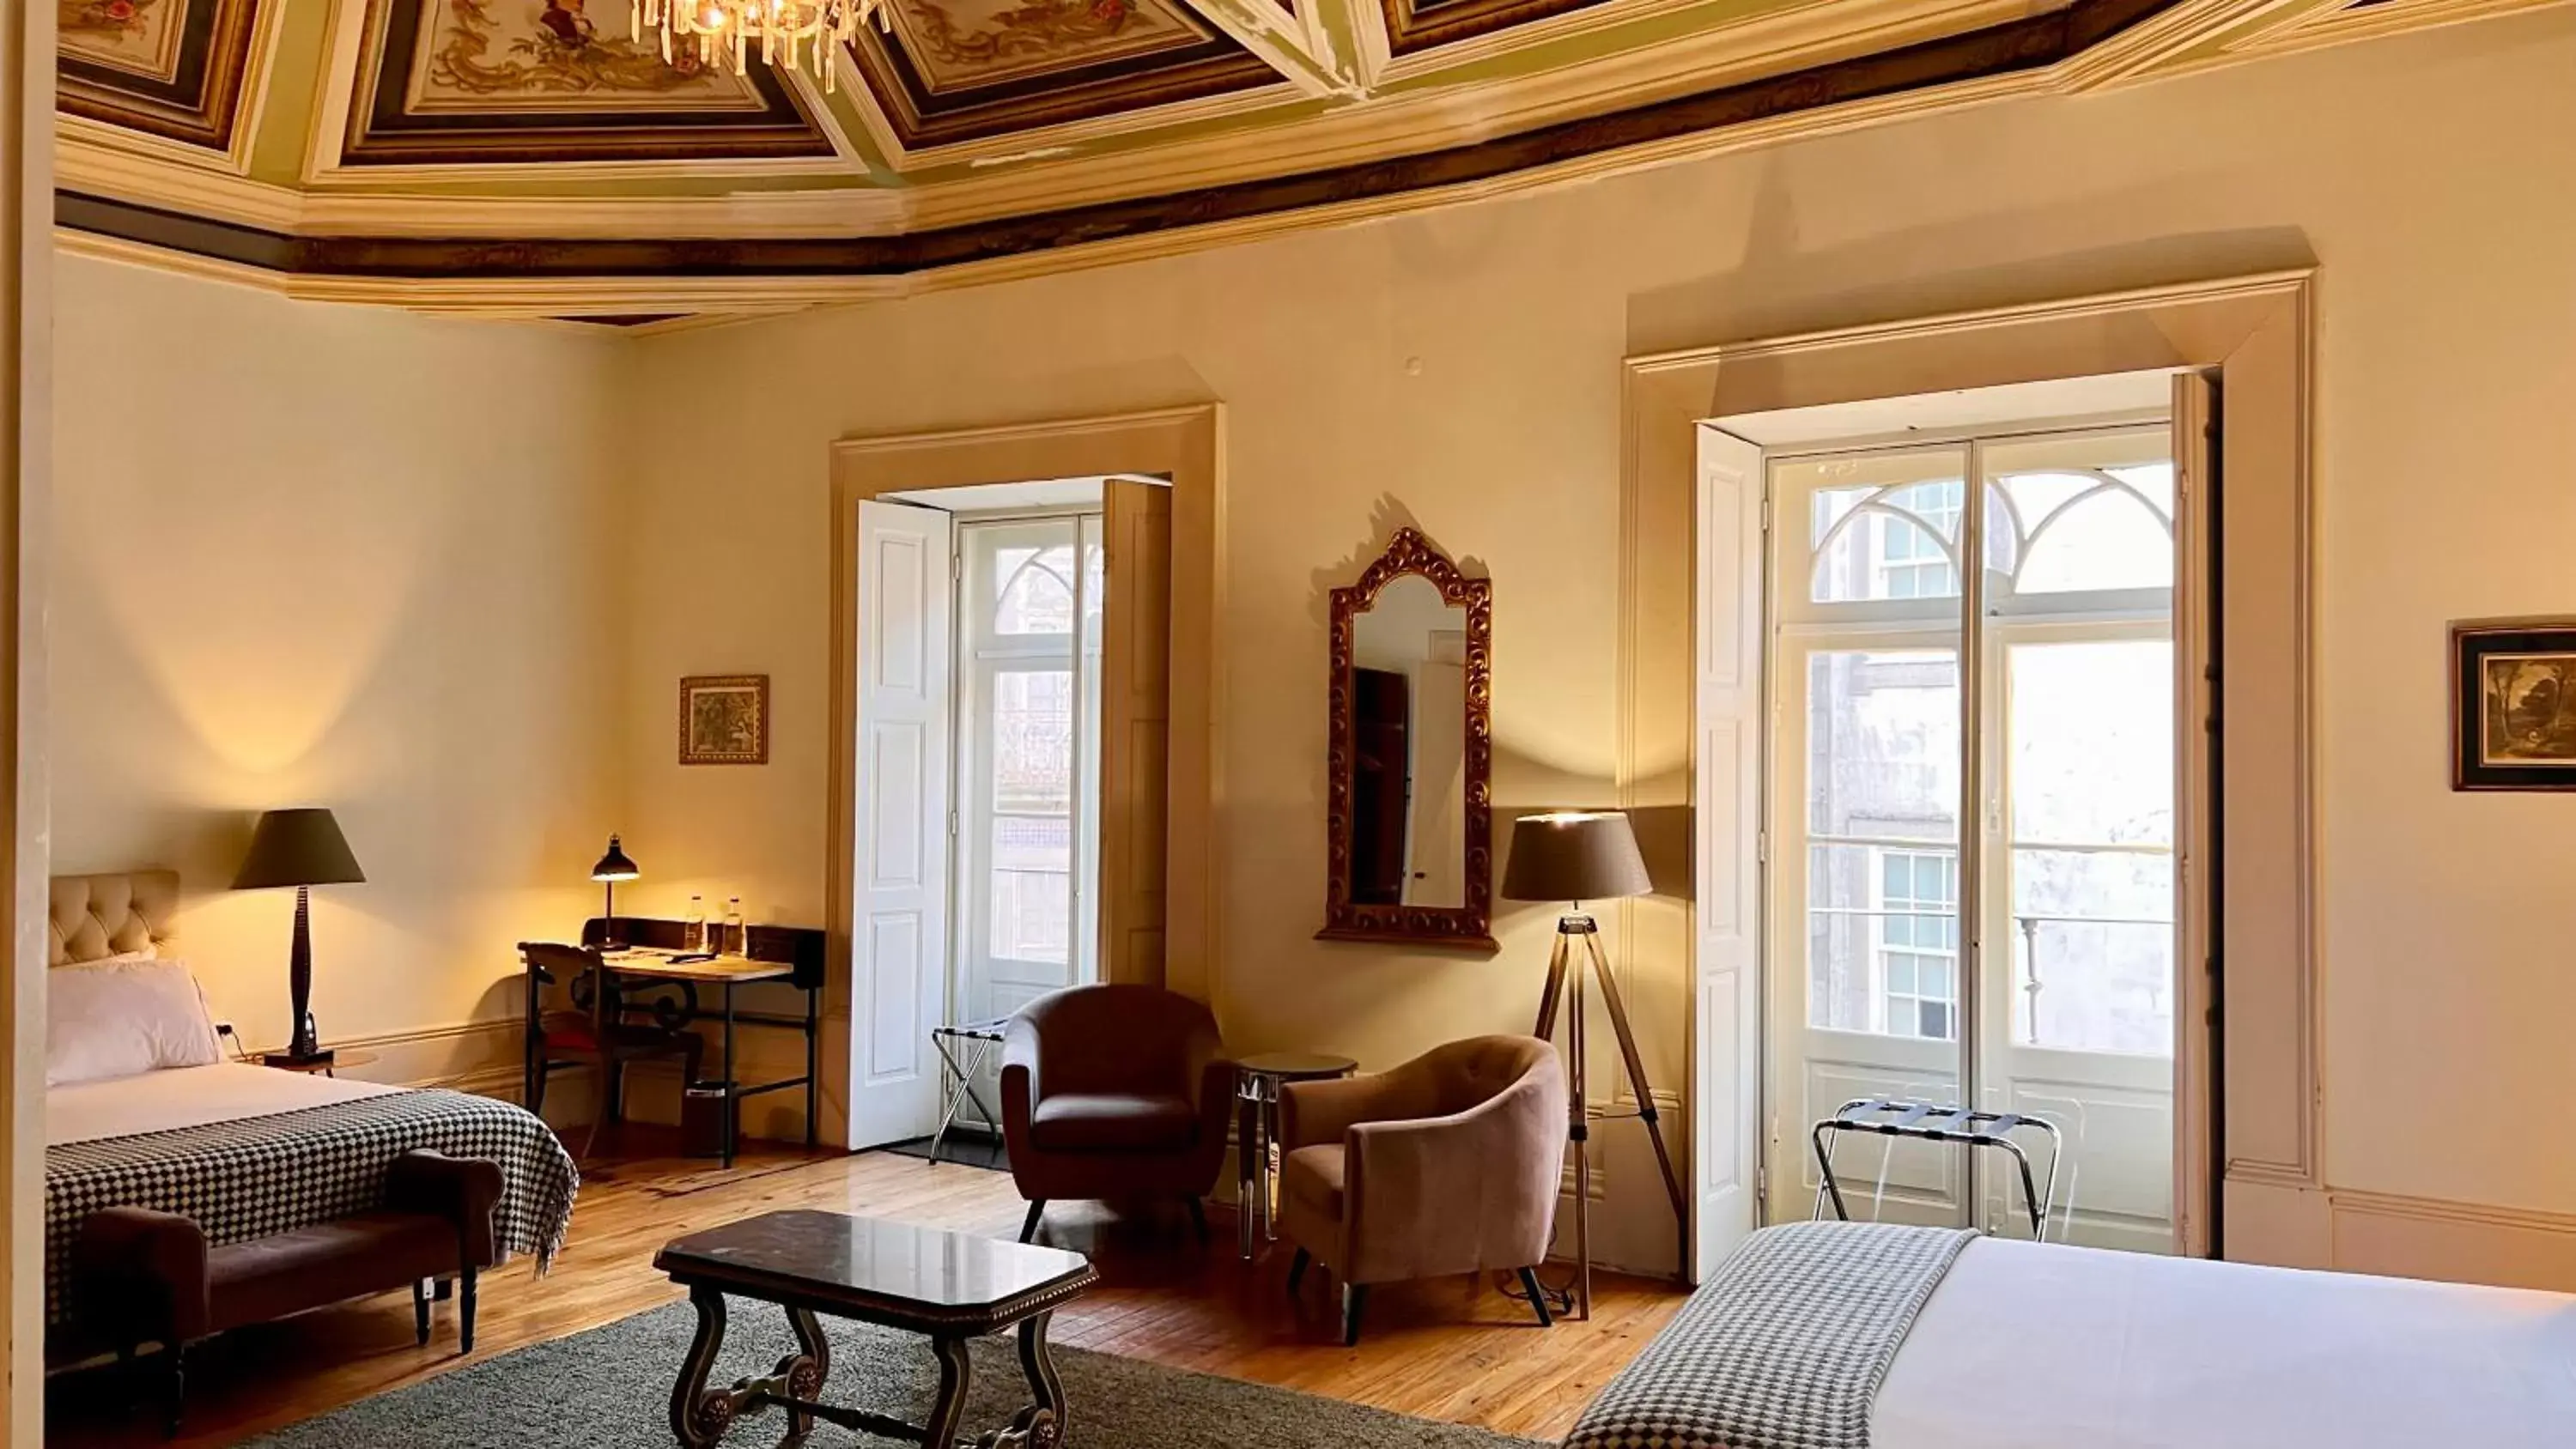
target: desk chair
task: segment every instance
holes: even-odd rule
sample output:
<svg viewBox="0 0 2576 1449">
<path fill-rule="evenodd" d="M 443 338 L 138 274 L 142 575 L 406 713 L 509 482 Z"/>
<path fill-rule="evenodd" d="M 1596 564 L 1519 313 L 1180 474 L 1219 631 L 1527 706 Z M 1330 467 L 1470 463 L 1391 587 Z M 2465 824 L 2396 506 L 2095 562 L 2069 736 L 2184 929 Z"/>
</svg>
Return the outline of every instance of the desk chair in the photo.
<svg viewBox="0 0 2576 1449">
<path fill-rule="evenodd" d="M 531 942 L 519 946 L 532 979 L 529 985 L 528 1108 L 541 1115 L 548 1080 L 558 1068 L 592 1066 L 599 1073 L 600 1101 L 578 1157 L 586 1161 L 592 1154 L 601 1123 L 621 1117 L 625 1067 L 636 1061 L 675 1058 L 681 1061 L 685 1084 L 698 1080 L 705 1043 L 685 1025 L 670 1027 L 626 1021 L 618 1007 L 616 989 L 597 949 L 555 943 Z M 573 992 L 575 1010 L 540 1011 L 543 986 L 558 981 L 567 984 L 587 980 L 588 1006 L 581 1010 L 578 992 Z"/>
</svg>

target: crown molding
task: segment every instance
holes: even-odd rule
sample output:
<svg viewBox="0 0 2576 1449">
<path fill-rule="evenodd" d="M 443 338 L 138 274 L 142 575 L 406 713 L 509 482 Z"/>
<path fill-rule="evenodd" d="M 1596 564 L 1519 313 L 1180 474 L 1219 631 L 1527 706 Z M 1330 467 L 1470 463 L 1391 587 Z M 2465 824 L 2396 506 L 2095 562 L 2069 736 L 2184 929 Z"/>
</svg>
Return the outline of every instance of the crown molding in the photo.
<svg viewBox="0 0 2576 1449">
<path fill-rule="evenodd" d="M 122 259 L 194 252 L 184 269 L 286 272 L 289 295 L 511 316 L 766 311 L 861 302 L 1170 255 L 1281 233 L 1445 206 L 2030 95 L 2096 87 L 2156 74 L 2189 30 L 2283 8 L 2237 0 L 2081 0 L 2074 6 L 1975 32 L 1424 152 L 1347 163 L 1319 154 L 1310 170 L 1226 182 L 1166 171 L 1160 193 L 1103 201 L 1026 185 L 1007 192 L 951 182 L 914 190 L 761 193 L 680 200 L 529 198 L 467 202 L 421 197 L 299 196 L 290 189 L 197 173 L 175 185 L 137 158 L 74 144 L 57 213 L 66 233 Z M 2405 10 L 2463 17 L 2536 7 L 2527 0 L 2397 0 Z M 994 214 L 1006 200 L 1038 214 Z"/>
</svg>

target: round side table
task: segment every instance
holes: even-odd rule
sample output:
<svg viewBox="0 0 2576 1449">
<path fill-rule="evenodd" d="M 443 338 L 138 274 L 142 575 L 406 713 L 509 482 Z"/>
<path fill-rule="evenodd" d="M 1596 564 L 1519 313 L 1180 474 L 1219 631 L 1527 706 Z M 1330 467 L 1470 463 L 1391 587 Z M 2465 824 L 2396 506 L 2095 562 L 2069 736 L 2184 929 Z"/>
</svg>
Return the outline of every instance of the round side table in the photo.
<svg viewBox="0 0 2576 1449">
<path fill-rule="evenodd" d="M 1238 1231 L 1240 1256 L 1246 1261 L 1252 1260 L 1260 1246 L 1275 1237 L 1272 1208 L 1276 1181 L 1272 1157 L 1277 1135 L 1277 1106 L 1281 1086 L 1291 1082 L 1336 1079 L 1352 1075 L 1358 1069 L 1355 1059 L 1325 1053 L 1275 1052 L 1258 1054 L 1239 1060 L 1236 1095 L 1238 1114 Z"/>
</svg>

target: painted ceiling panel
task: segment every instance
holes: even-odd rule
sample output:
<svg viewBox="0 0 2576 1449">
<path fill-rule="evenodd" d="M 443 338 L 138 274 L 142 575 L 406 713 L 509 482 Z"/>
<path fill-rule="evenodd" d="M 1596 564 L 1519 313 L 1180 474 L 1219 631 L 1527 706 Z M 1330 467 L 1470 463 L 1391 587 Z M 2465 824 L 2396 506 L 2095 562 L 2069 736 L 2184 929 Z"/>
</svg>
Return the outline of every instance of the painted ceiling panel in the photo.
<svg viewBox="0 0 2576 1449">
<path fill-rule="evenodd" d="M 58 0 L 58 103 L 66 112 L 221 151 L 230 144 L 241 104 L 245 72 L 257 17 L 255 0 Z"/>
<path fill-rule="evenodd" d="M 355 164 L 829 156 L 834 149 L 789 85 L 755 57 L 744 75 L 685 56 L 665 63 L 656 46 L 631 40 L 627 0 L 373 0 L 353 99 L 345 159 Z"/>
<path fill-rule="evenodd" d="M 854 48 L 854 58 L 902 146 L 911 149 L 990 137 L 1282 83 L 1282 77 L 1238 41 L 1204 21 L 1176 0 L 895 0 L 891 33 L 868 29 Z"/>
</svg>

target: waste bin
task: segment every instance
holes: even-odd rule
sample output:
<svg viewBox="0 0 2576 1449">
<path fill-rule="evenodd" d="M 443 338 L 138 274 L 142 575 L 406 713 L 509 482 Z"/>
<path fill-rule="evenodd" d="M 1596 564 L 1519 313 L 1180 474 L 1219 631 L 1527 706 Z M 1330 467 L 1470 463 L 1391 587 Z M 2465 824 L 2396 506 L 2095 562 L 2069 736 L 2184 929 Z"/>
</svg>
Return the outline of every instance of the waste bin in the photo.
<svg viewBox="0 0 2576 1449">
<path fill-rule="evenodd" d="M 724 1151 L 728 1106 L 733 1109 L 738 1130 L 739 1102 L 728 1093 L 728 1083 L 722 1080 L 699 1080 L 689 1083 L 683 1094 L 681 1117 L 682 1153 L 690 1157 L 721 1157 Z"/>
</svg>

